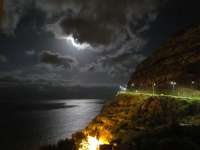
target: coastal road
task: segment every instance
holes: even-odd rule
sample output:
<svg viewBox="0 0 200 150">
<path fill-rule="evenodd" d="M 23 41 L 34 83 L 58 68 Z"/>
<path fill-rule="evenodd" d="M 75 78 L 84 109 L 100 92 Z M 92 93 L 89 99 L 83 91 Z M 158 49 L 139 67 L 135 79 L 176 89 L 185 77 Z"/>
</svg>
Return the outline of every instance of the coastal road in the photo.
<svg viewBox="0 0 200 150">
<path fill-rule="evenodd" d="M 189 101 L 193 101 L 198 100 L 200 101 L 200 97 L 196 96 L 198 97 L 183 96 L 179 96 L 167 94 L 157 94 L 153 93 L 155 94 L 149 92 L 133 91 L 125 90 L 127 91 L 119 91 L 117 94 L 117 95 L 120 94 L 135 95 L 140 95 L 151 96 L 149 97 L 153 96 L 157 97 L 155 96 L 161 97 L 159 96 L 165 97 L 169 97 L 179 99 L 184 99 Z"/>
</svg>

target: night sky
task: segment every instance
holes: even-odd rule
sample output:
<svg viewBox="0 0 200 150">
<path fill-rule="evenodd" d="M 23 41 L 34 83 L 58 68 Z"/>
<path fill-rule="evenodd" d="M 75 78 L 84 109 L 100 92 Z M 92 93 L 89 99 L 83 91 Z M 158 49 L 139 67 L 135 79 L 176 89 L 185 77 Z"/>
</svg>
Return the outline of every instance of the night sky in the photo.
<svg viewBox="0 0 200 150">
<path fill-rule="evenodd" d="M 136 66 L 177 31 L 189 26 L 200 22 L 200 0 L 1 0 L 0 13 L 0 24 L 0 82 L 16 82 L 37 83 L 42 81 L 48 83 L 60 84 L 68 86 L 79 85 L 113 85 L 124 84 L 128 81 L 130 74 L 134 71 Z"/>
</svg>

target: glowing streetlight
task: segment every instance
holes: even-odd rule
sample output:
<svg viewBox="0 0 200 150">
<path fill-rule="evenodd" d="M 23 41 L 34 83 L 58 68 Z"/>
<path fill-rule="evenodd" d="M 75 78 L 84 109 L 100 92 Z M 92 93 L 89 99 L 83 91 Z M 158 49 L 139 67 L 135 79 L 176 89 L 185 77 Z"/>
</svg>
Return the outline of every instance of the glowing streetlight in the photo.
<svg viewBox="0 0 200 150">
<path fill-rule="evenodd" d="M 153 95 L 155 95 L 155 91 L 156 83 L 153 83 L 152 87 Z"/>
<path fill-rule="evenodd" d="M 191 88 L 194 88 L 195 82 L 196 81 L 191 81 Z"/>
<path fill-rule="evenodd" d="M 131 83 L 130 88 L 132 90 L 136 89 L 135 88 L 135 84 L 133 83 Z"/>
<path fill-rule="evenodd" d="M 135 84 L 133 83 L 132 82 L 131 87 L 135 87 Z"/>
<path fill-rule="evenodd" d="M 175 86 L 178 84 L 174 81 L 171 81 L 170 84 L 171 85 L 174 92 L 175 92 Z"/>
</svg>

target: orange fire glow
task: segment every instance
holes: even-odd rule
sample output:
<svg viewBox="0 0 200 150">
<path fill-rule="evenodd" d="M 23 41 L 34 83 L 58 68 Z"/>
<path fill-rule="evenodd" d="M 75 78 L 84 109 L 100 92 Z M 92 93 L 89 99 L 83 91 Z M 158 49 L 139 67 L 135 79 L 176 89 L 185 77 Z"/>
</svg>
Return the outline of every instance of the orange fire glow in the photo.
<svg viewBox="0 0 200 150">
<path fill-rule="evenodd" d="M 109 144 L 109 142 L 105 140 L 101 139 L 98 139 L 95 137 L 88 136 L 86 140 L 83 140 L 81 144 L 80 143 L 80 147 L 79 150 L 99 150 L 99 146 L 105 144 Z"/>
</svg>

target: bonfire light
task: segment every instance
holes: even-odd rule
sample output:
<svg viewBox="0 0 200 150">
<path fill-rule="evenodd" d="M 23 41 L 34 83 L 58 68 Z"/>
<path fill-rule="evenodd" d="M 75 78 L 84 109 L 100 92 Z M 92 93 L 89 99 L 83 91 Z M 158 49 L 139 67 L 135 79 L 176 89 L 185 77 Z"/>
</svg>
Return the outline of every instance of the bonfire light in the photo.
<svg viewBox="0 0 200 150">
<path fill-rule="evenodd" d="M 88 136 L 87 139 L 88 140 L 83 141 L 80 145 L 80 146 L 79 150 L 99 150 L 100 145 L 106 144 L 110 144 L 108 142 L 103 140 L 99 140 L 95 137 Z"/>
</svg>

